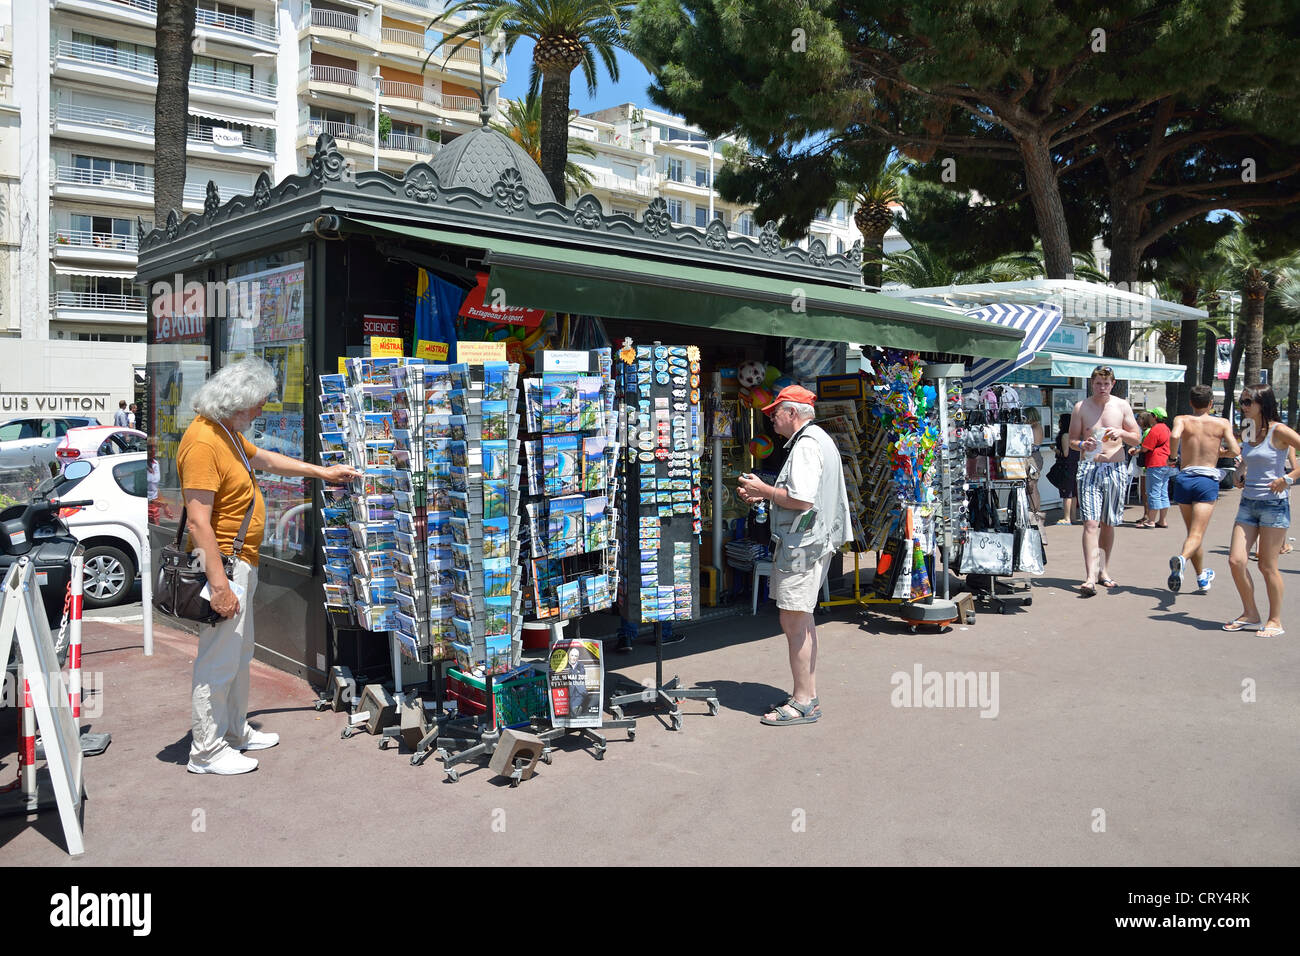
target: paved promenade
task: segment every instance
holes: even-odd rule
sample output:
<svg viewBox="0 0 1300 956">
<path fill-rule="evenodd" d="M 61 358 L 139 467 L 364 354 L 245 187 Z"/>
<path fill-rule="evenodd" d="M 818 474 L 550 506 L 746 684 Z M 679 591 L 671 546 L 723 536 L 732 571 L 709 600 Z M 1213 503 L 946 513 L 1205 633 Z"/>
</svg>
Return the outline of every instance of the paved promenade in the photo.
<svg viewBox="0 0 1300 956">
<path fill-rule="evenodd" d="M 939 634 L 912 634 L 889 618 L 844 607 L 822 617 L 819 689 L 825 717 L 816 726 L 761 727 L 757 717 L 789 687 L 786 654 L 773 608 L 696 629 L 669 650 L 668 674 L 717 687 L 723 710 L 712 718 L 701 703 L 684 702 L 685 727 L 675 734 L 654 718 L 642 720 L 635 742 L 614 730 L 604 762 L 571 743 L 531 781 L 511 790 L 483 767 L 447 784 L 436 760 L 417 768 L 395 749 L 381 751 L 368 735 L 341 741 L 342 715 L 315 712 L 309 686 L 261 664 L 253 665 L 252 720 L 283 738 L 254 774 L 233 779 L 187 775 L 189 677 L 194 640 L 159 627 L 154 657 L 142 657 L 138 623 L 86 623 L 85 667 L 102 693 L 102 714 L 88 723 L 115 736 L 109 752 L 86 761 L 85 865 L 162 865 L 551 862 L 696 864 L 1295 865 L 1300 862 L 1300 734 L 1300 551 L 1284 559 L 1289 634 L 1273 641 L 1218 629 L 1240 610 L 1225 559 L 1237 494 L 1231 492 L 1217 511 L 1208 538 L 1219 581 L 1208 596 L 1165 591 L 1168 558 L 1181 541 L 1181 531 L 1121 529 L 1111 571 L 1120 588 L 1085 600 L 1069 590 L 1081 578 L 1080 528 L 1048 527 L 1048 572 L 1035 581 L 1033 608 Z M 33 822 L 0 818 L 0 865 L 78 866 L 64 854 L 56 813 Z M 962 706 L 948 692 L 924 694 L 928 673 L 974 673 L 975 699 Z M 15 777 L 13 711 L 0 711 L 0 782 Z M 637 680 L 654 674 L 648 647 L 611 664 Z M 903 684 L 920 672 L 919 691 Z"/>
</svg>

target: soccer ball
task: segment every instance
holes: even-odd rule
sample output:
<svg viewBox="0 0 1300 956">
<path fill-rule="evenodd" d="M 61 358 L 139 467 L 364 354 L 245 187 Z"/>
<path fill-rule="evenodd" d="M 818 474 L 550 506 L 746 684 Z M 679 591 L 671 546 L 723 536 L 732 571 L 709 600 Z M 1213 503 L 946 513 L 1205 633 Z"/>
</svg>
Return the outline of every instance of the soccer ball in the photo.
<svg viewBox="0 0 1300 956">
<path fill-rule="evenodd" d="M 752 388 L 763 383 L 766 371 L 765 363 L 754 361 L 747 361 L 738 367 L 737 378 L 741 387 Z"/>
</svg>

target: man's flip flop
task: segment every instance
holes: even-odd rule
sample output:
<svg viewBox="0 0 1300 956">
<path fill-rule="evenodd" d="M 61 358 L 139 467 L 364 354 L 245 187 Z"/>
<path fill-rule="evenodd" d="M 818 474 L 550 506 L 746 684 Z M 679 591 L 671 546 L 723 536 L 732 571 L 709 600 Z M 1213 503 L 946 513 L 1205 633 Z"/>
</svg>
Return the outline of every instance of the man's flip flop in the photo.
<svg viewBox="0 0 1300 956">
<path fill-rule="evenodd" d="M 1112 579 L 1108 577 L 1101 577 L 1098 583 L 1103 587 L 1110 589 L 1118 587 L 1118 584 Z"/>
<path fill-rule="evenodd" d="M 1097 593 L 1096 587 L 1094 585 L 1082 584 L 1077 587 L 1083 597 L 1094 597 Z"/>
<path fill-rule="evenodd" d="M 780 726 L 811 723 L 820 719 L 821 713 L 815 709 L 811 700 L 806 706 L 792 699 L 775 710 L 777 717 L 773 719 L 765 716 L 760 719 L 761 724 L 772 726 Z M 794 717 L 788 716 L 783 708 L 788 708 L 800 716 Z"/>
<path fill-rule="evenodd" d="M 1251 622 L 1238 618 L 1222 626 L 1222 630 L 1233 632 L 1245 630 L 1248 631 L 1257 631 L 1261 628 L 1262 622 L 1258 621 Z"/>
</svg>

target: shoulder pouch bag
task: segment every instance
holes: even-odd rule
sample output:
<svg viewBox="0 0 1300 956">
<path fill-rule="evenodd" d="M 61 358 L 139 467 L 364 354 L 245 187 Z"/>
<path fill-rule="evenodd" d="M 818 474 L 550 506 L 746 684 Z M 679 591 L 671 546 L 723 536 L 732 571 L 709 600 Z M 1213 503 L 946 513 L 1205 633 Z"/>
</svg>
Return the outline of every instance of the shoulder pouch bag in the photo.
<svg viewBox="0 0 1300 956">
<path fill-rule="evenodd" d="M 183 549 L 183 541 L 187 526 L 186 510 L 183 506 L 175 540 L 162 549 L 157 582 L 152 597 L 152 605 L 158 611 L 177 618 L 212 625 L 224 619 L 201 594 L 208 583 L 201 551 L 187 552 Z M 252 469 L 240 445 L 235 445 L 248 469 L 254 495 L 233 544 L 232 555 L 221 555 L 226 577 L 233 580 L 236 561 L 240 555 L 256 504 L 257 489 Z"/>
</svg>

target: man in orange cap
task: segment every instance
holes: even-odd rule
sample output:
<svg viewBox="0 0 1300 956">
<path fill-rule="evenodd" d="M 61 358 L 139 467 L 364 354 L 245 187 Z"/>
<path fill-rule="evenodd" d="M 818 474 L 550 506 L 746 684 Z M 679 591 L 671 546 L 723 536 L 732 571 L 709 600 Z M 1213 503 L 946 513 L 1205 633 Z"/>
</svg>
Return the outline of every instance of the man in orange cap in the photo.
<svg viewBox="0 0 1300 956">
<path fill-rule="evenodd" d="M 783 388 L 772 403 L 764 407 L 776 432 L 787 439 L 788 457 L 773 486 L 751 474 L 740 477 L 737 492 L 747 502 L 771 501 L 773 547 L 770 592 L 779 609 L 781 624 L 787 638 L 794 690 L 787 701 L 775 706 L 760 721 L 773 726 L 813 723 L 821 717 L 815 682 L 817 635 L 813 612 L 833 554 L 851 537 L 849 511 L 839 451 L 833 439 L 813 421 L 816 395 L 797 384 Z"/>
</svg>

